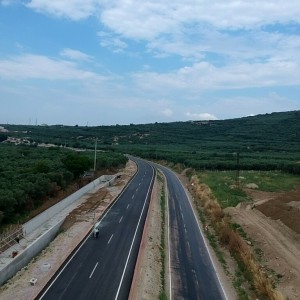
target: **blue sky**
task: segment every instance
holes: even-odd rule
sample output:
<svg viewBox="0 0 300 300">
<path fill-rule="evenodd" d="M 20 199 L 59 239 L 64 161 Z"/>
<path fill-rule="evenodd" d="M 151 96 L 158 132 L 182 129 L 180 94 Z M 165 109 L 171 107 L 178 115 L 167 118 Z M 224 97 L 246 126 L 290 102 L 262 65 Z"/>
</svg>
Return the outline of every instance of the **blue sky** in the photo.
<svg viewBox="0 0 300 300">
<path fill-rule="evenodd" d="M 0 123 L 23 124 L 109 125 L 233 118 L 259 114 L 300 109 L 300 2 L 295 0 L 254 0 L 250 1 L 222 0 L 176 0 L 144 1 L 134 0 L 0 0 Z"/>
</svg>

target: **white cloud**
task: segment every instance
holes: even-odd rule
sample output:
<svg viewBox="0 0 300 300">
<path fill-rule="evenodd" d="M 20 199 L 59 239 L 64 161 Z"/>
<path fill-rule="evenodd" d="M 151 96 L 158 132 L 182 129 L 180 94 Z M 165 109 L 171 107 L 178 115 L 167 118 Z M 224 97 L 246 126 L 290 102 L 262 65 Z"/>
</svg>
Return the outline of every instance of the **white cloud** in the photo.
<svg viewBox="0 0 300 300">
<path fill-rule="evenodd" d="M 100 40 L 100 44 L 102 47 L 106 47 L 112 49 L 113 49 L 114 52 L 122 52 L 127 48 L 127 44 L 116 35 L 102 31 L 98 32 L 98 34 Z"/>
<path fill-rule="evenodd" d="M 110 29 L 125 36 L 130 37 L 146 39 L 155 37 L 162 33 L 167 33 L 185 25 L 209 24 L 217 28 L 227 28 L 232 29 L 251 28 L 268 24 L 299 22 L 300 16 L 300 3 L 297 1 L 275 0 L 254 0 L 250 1 L 222 0 L 215 0 L 212 2 L 208 0 L 199 1 L 189 0 L 184 1 L 178 0 L 171 1 L 167 0 L 156 1 L 152 0 L 134 0 L 130 1 L 120 0 L 70 0 L 66 1 L 56 0 L 49 1 L 41 0 L 31 0 L 26 5 L 31 8 L 40 12 L 62 17 L 67 17 L 76 20 L 88 17 L 92 15 L 101 16 L 101 21 Z M 3 0 L 4 4 L 10 0 Z"/>
<path fill-rule="evenodd" d="M 39 79 L 56 80 L 83 80 L 87 79 L 92 80 L 100 80 L 105 79 L 100 76 L 92 72 L 81 69 L 74 63 L 69 61 L 61 60 L 56 60 L 43 56 L 27 54 L 13 57 L 9 59 L 4 60 L 0 60 L 0 77 L 4 79 L 11 79 L 15 80 L 24 79 L 31 79 L 35 78 Z"/>
<path fill-rule="evenodd" d="M 239 63 L 221 67 L 217 67 L 207 62 L 196 63 L 189 67 L 184 67 L 169 73 L 145 72 L 135 73 L 133 77 L 139 87 L 145 90 L 161 93 L 172 93 L 184 90 L 188 92 L 197 92 L 214 89 L 237 89 L 257 87 L 287 86 L 300 85 L 300 66 L 299 62 L 287 61 L 283 60 L 275 61 L 277 60 L 264 63 Z"/>
<path fill-rule="evenodd" d="M 95 0 L 70 0 L 66 1 L 58 0 L 53 0 L 49 1 L 45 0 L 30 0 L 26 5 L 27 7 L 39 12 L 46 14 L 52 15 L 58 17 L 64 17 L 69 18 L 74 20 L 78 20 L 86 18 L 96 13 L 99 1 Z"/>
<path fill-rule="evenodd" d="M 40 0 L 32 0 L 27 3 L 27 7 L 46 14 L 78 20 L 92 16 L 99 18 L 107 30 L 99 32 L 101 46 L 110 48 L 115 52 L 123 52 L 128 46 L 124 39 L 140 39 L 148 42 L 148 48 L 155 52 L 159 51 L 158 56 L 165 54 L 175 54 L 187 58 L 203 59 L 206 53 L 211 53 L 228 57 L 232 59 L 264 59 L 288 51 L 287 56 L 292 52 L 294 58 L 298 55 L 300 37 L 296 35 L 289 37 L 284 34 L 263 32 L 260 26 L 284 24 L 299 24 L 300 16 L 300 2 L 281 0 L 262 0 L 244 1 L 228 0 L 200 1 L 188 0 L 184 1 L 178 0 L 171 1 L 167 0 L 156 1 L 152 0 L 134 0 L 130 1 L 120 0 L 71 0 L 67 1 L 55 0 L 50 1 Z M 238 30 L 245 31 L 240 34 Z"/>
<path fill-rule="evenodd" d="M 195 113 L 187 112 L 186 115 L 189 119 L 194 120 L 215 120 L 219 119 L 214 115 L 209 113 Z"/>
<path fill-rule="evenodd" d="M 222 0 L 216 0 L 212 2 L 208 0 L 196 2 L 192 0 L 187 0 L 183 2 L 179 0 L 170 1 L 166 0 L 156 1 L 150 0 L 136 1 L 116 1 L 104 2 L 102 7 L 101 20 L 107 27 L 116 32 L 130 38 L 151 39 L 165 33 L 175 32 L 186 26 L 194 26 L 198 24 L 208 24 L 216 28 L 229 29 L 237 29 L 258 27 L 267 24 L 299 22 L 300 16 L 300 3 L 295 1 L 275 0 L 263 1 L 259 0 L 247 1 L 239 1 L 229 0 L 225 2 Z"/>
<path fill-rule="evenodd" d="M 148 43 L 146 47 L 158 57 L 173 54 L 195 61 L 211 60 L 210 55 L 214 55 L 214 64 L 222 64 L 240 60 L 249 60 L 257 62 L 280 57 L 299 60 L 299 47 L 300 39 L 297 34 L 280 33 L 275 31 L 271 32 L 266 31 L 263 26 L 267 25 L 294 24 L 300 24 L 300 2 L 280 0 L 261 1 L 257 0 L 251 1 L 238 1 L 230 0 L 225 2 L 221 0 L 210 1 L 206 0 L 196 2 L 192 0 L 183 1 L 177 0 L 172 1 L 162 0 L 158 2 L 150 0 L 138 1 L 112 1 L 101 2 L 101 8 L 100 19 L 112 36 L 116 36 L 118 42 L 124 42 L 123 39 L 133 39 L 144 40 Z M 111 44 L 115 43 L 112 38 Z"/>
<path fill-rule="evenodd" d="M 64 48 L 60 53 L 60 55 L 68 58 L 72 60 L 84 61 L 88 61 L 87 62 L 92 60 L 92 57 L 80 51 L 68 48 Z"/>
<path fill-rule="evenodd" d="M 193 30 L 198 33 L 188 32 L 184 32 L 172 37 L 160 37 L 148 43 L 148 48 L 153 51 L 159 51 L 166 54 L 173 54 L 178 55 L 186 59 L 191 59 L 194 61 L 213 60 L 217 64 L 231 63 L 233 61 L 239 61 L 243 60 L 252 61 L 263 61 L 278 56 L 300 61 L 299 55 L 300 39 L 299 35 L 286 34 L 275 32 L 265 32 L 261 30 L 244 31 L 234 34 L 231 32 L 221 32 L 211 28 L 198 28 Z M 209 55 L 214 55 L 214 58 L 210 58 Z"/>
<path fill-rule="evenodd" d="M 0 3 L 2 6 L 9 6 L 15 3 L 17 1 L 15 0 L 1 0 Z"/>
<path fill-rule="evenodd" d="M 155 1 L 112 1 L 109 5 L 103 7 L 101 15 L 101 20 L 110 30 L 129 38 L 148 39 L 152 39 L 162 33 L 166 33 L 172 31 L 177 26 L 178 20 L 172 18 L 172 11 L 177 7 L 173 5 L 173 2 Z"/>
</svg>

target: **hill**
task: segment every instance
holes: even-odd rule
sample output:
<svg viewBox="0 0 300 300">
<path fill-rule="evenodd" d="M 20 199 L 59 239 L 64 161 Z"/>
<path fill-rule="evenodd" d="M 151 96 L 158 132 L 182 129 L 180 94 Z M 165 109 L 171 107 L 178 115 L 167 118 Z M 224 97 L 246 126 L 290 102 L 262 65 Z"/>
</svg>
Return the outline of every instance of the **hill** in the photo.
<svg viewBox="0 0 300 300">
<path fill-rule="evenodd" d="M 67 146 L 77 148 L 94 148 L 96 139 L 98 149 L 115 151 L 137 155 L 151 159 L 163 159 L 193 167 L 211 169 L 236 169 L 236 154 L 239 153 L 241 168 L 248 169 L 259 169 L 268 170 L 277 169 L 299 174 L 300 148 L 300 111 L 293 111 L 289 112 L 280 112 L 227 120 L 200 121 L 144 124 L 132 125 L 101 126 L 93 127 L 56 125 L 48 126 L 1 125 L 7 130 L 6 134 L 11 137 L 22 138 L 31 144 L 49 143 L 59 146 Z"/>
</svg>

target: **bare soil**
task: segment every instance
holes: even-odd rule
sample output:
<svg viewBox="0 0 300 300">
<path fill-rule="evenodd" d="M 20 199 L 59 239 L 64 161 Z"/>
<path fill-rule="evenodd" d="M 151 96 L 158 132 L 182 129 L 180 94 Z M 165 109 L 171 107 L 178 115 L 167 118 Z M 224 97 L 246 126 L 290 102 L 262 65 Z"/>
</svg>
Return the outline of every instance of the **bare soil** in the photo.
<svg viewBox="0 0 300 300">
<path fill-rule="evenodd" d="M 267 201 L 257 206 L 257 209 L 267 216 L 274 220 L 279 220 L 288 227 L 300 235 L 300 190 L 296 190 L 291 192 L 275 194 L 273 199 L 271 201 Z"/>
<path fill-rule="evenodd" d="M 232 216 L 233 221 L 241 225 L 252 242 L 254 252 L 261 252 L 261 265 L 270 278 L 274 279 L 277 289 L 283 293 L 289 299 L 300 299 L 300 207 L 300 190 L 283 193 L 271 193 L 248 189 L 246 191 L 253 200 L 253 203 L 240 203 L 236 208 L 228 208 L 224 211 L 228 213 Z"/>
</svg>

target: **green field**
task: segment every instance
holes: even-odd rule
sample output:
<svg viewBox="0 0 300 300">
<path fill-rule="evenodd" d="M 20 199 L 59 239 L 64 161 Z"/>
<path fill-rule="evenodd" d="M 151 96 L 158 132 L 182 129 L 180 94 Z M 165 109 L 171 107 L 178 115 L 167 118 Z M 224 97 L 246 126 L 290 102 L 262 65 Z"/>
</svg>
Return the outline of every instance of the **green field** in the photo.
<svg viewBox="0 0 300 300">
<path fill-rule="evenodd" d="M 277 171 L 239 171 L 239 177 L 237 178 L 237 171 L 203 171 L 196 173 L 202 183 L 207 184 L 211 189 L 215 197 L 216 197 L 223 208 L 230 206 L 236 206 L 239 202 L 248 201 L 250 200 L 242 189 L 248 184 L 253 183 L 257 185 L 259 190 L 270 192 L 276 192 L 289 191 L 300 187 L 300 176 Z"/>
</svg>

